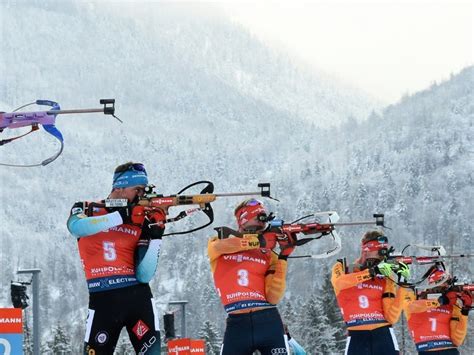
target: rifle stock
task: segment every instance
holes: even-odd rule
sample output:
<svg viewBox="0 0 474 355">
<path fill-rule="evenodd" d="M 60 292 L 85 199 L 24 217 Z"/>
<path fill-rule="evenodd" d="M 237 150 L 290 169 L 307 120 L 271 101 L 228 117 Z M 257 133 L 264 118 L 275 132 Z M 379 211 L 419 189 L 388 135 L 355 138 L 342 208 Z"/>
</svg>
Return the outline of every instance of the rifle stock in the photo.
<svg viewBox="0 0 474 355">
<path fill-rule="evenodd" d="M 197 195 L 181 195 L 163 196 L 161 195 L 147 196 L 139 200 L 138 204 L 145 207 L 149 207 L 152 209 L 158 208 L 164 210 L 167 214 L 169 207 L 184 205 L 198 205 L 202 208 L 208 203 L 214 202 L 218 196 L 214 194 L 199 194 Z"/>
<path fill-rule="evenodd" d="M 138 205 L 145 207 L 145 211 L 152 211 L 155 209 L 162 209 L 168 216 L 168 211 L 170 207 L 185 205 L 198 205 L 202 211 L 210 210 L 210 203 L 214 202 L 217 198 L 222 197 L 251 196 L 259 196 L 271 198 L 270 193 L 270 183 L 259 183 L 258 186 L 261 190 L 257 192 L 246 192 L 226 193 L 216 194 L 212 193 L 214 188 L 213 183 L 209 181 L 199 181 L 189 185 L 180 191 L 178 194 L 166 196 L 154 193 L 154 185 L 150 185 L 146 187 L 144 196 L 139 199 Z M 202 190 L 200 194 L 190 195 L 180 195 L 183 192 L 194 185 L 206 184 L 206 187 Z"/>
</svg>

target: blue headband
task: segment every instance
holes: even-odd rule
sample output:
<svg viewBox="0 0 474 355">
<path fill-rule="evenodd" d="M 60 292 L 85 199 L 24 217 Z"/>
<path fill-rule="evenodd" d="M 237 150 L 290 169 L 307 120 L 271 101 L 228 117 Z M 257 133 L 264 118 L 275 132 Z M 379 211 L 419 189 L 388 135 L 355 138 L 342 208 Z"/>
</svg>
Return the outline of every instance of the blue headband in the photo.
<svg viewBox="0 0 474 355">
<path fill-rule="evenodd" d="M 113 180 L 113 188 L 124 188 L 136 186 L 141 185 L 148 185 L 148 179 L 145 171 L 126 170 L 128 171 L 116 173 L 115 172 Z"/>
</svg>

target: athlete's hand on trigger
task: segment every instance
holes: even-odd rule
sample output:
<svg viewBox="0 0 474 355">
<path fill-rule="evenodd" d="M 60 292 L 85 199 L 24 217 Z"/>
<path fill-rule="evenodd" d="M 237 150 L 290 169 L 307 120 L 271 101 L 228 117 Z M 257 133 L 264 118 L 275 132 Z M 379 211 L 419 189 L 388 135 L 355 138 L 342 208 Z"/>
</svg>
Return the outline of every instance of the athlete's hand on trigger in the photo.
<svg viewBox="0 0 474 355">
<path fill-rule="evenodd" d="M 281 250 L 279 256 L 280 258 L 285 259 L 293 252 L 296 246 L 296 240 L 293 234 L 284 234 L 277 237 L 277 240 Z"/>
<path fill-rule="evenodd" d="M 396 271 L 396 274 L 402 277 L 406 280 L 408 280 L 410 276 L 410 269 L 408 265 L 402 262 L 398 262 L 398 267 Z"/>
<path fill-rule="evenodd" d="M 154 209 L 150 211 L 148 207 L 137 205 L 132 208 L 131 215 L 131 223 L 138 225 L 143 225 L 145 221 L 145 217 L 148 219 L 149 223 L 164 223 L 166 220 L 166 215 L 163 210 L 159 209 Z"/>
<path fill-rule="evenodd" d="M 161 209 L 155 209 L 149 213 L 147 213 L 147 218 L 154 224 L 158 224 L 156 225 L 164 228 L 164 224 L 166 223 L 166 213 Z"/>
<path fill-rule="evenodd" d="M 382 275 L 386 277 L 388 277 L 391 275 L 393 266 L 392 264 L 388 263 L 381 261 L 383 262 L 381 262 L 372 268 L 372 273 L 376 275 Z"/>
<path fill-rule="evenodd" d="M 466 308 L 470 308 L 472 305 L 473 300 L 472 295 L 471 293 L 467 291 L 463 291 L 459 296 L 462 302 L 462 307 Z"/>
<path fill-rule="evenodd" d="M 166 218 L 166 214 L 161 210 L 154 210 L 147 213 L 143 223 L 142 230 L 142 237 L 153 240 L 156 239 L 161 239 L 164 233 L 165 227 Z"/>
<path fill-rule="evenodd" d="M 461 314 L 467 317 L 471 309 L 473 300 L 472 293 L 468 291 L 464 291 L 460 294 L 460 298 L 462 303 L 461 310 Z"/>
</svg>

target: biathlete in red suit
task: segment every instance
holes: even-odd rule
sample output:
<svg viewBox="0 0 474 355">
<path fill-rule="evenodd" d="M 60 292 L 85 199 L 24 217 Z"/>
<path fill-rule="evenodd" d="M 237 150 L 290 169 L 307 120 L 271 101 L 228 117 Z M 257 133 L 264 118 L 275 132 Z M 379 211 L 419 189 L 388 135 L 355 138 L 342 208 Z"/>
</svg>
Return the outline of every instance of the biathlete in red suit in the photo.
<svg viewBox="0 0 474 355">
<path fill-rule="evenodd" d="M 264 232 L 267 224 L 266 219 L 267 213 L 262 203 L 258 200 L 250 199 L 241 203 L 235 210 L 239 231 L 244 233 L 243 238 L 233 237 L 225 239 L 211 238 L 208 243 L 208 252 L 215 285 L 224 307 L 228 315 L 221 353 L 223 355 L 250 355 L 258 349 L 262 355 L 279 354 L 289 354 L 287 345 L 285 341 L 283 324 L 275 305 L 283 298 L 286 285 L 287 258 L 293 250 L 293 241 L 288 238 L 278 238 L 275 232 Z M 280 245 L 281 252 L 278 256 L 271 250 L 276 246 L 277 240 Z"/>
<path fill-rule="evenodd" d="M 447 271 L 440 268 L 434 270 L 430 275 L 428 280 L 430 284 L 434 284 L 439 280 L 447 280 L 438 287 L 445 287 L 445 292 L 437 299 L 428 299 L 426 293 L 421 293 L 420 297 L 416 298 L 414 292 L 410 291 L 406 297 L 405 313 L 408 321 L 408 327 L 415 343 L 419 354 L 427 354 L 434 355 L 441 354 L 446 355 L 455 354 L 459 354 L 457 347 L 461 345 L 466 337 L 468 324 L 468 313 L 472 304 L 472 295 L 469 291 L 457 292 L 449 290 L 449 282 L 451 278 Z"/>
<path fill-rule="evenodd" d="M 103 200 L 97 203 L 79 202 L 74 205 L 67 223 L 68 229 L 78 240 L 79 252 L 87 281 L 90 296 L 84 348 L 85 355 L 113 354 L 118 338 L 123 327 L 127 329 L 131 342 L 137 354 L 160 354 L 160 339 L 159 324 L 151 291 L 148 283 L 152 278 L 156 270 L 164 227 L 165 213 L 156 212 L 151 215 L 145 215 L 142 207 L 136 205 L 148 182 L 147 175 L 143 164 L 130 162 L 119 166 L 114 170 L 113 187 L 108 199 L 116 201 L 120 198 L 125 206 L 112 208 L 106 207 Z"/>
<path fill-rule="evenodd" d="M 397 287 L 394 281 L 389 278 L 392 274 L 393 265 L 383 262 L 388 249 L 388 239 L 378 231 L 366 232 L 362 240 L 362 249 L 360 257 L 352 267 L 347 267 L 343 261 L 338 261 L 333 267 L 331 281 L 333 285 L 338 303 L 349 333 L 347 341 L 345 354 L 360 355 L 399 354 L 399 348 L 391 325 L 397 322 L 403 308 L 403 301 L 405 294 L 405 289 Z M 409 267 L 402 263 L 396 267 L 396 272 L 405 278 L 409 278 Z"/>
</svg>

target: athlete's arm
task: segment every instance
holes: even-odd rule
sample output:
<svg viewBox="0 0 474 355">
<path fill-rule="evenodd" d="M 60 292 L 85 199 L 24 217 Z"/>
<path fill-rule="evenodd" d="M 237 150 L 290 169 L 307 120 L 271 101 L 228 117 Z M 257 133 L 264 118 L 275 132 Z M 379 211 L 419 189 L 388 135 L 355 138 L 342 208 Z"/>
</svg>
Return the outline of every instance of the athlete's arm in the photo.
<svg viewBox="0 0 474 355">
<path fill-rule="evenodd" d="M 265 279 L 265 293 L 267 301 L 272 304 L 276 304 L 280 301 L 284 294 L 286 287 L 287 261 L 279 258 L 276 254 L 272 253 L 272 257 L 269 268 L 266 274 Z"/>
<path fill-rule="evenodd" d="M 294 355 L 306 355 L 306 352 L 300 344 L 293 339 L 295 338 L 292 338 L 288 340 L 288 345 L 289 343 L 290 348 L 293 352 Z"/>
<path fill-rule="evenodd" d="M 440 304 L 437 300 L 431 299 L 418 299 L 420 300 L 415 300 L 408 305 L 408 309 L 410 313 L 421 313 L 426 311 L 432 308 L 436 308 L 440 306 Z"/>
<path fill-rule="evenodd" d="M 99 216 L 94 216 L 88 217 L 84 211 L 84 204 L 81 202 L 77 202 L 71 210 L 71 214 L 67 222 L 67 228 L 73 236 L 77 238 L 89 236 L 108 229 L 122 224 L 123 222 L 119 212 L 115 211 L 115 212 Z"/>
<path fill-rule="evenodd" d="M 332 272 L 331 282 L 337 295 L 341 290 L 356 286 L 358 284 L 371 279 L 372 278 L 368 269 L 362 271 L 350 273 L 346 274 L 342 263 L 338 261 L 333 267 Z"/>
<path fill-rule="evenodd" d="M 410 294 L 411 290 L 403 287 L 397 287 L 394 281 L 390 279 L 386 278 L 386 283 L 382 297 L 383 307 L 385 319 L 391 324 L 395 324 L 398 320 L 400 316 L 402 311 L 410 300 Z"/>
<path fill-rule="evenodd" d="M 158 263 L 161 244 L 165 228 L 166 214 L 164 211 L 159 211 L 152 214 L 144 220 L 141 233 L 140 238 L 137 244 L 135 266 L 136 264 L 136 276 L 138 281 L 142 283 L 148 283 L 153 277 L 156 271 Z"/>
<path fill-rule="evenodd" d="M 450 324 L 451 341 L 457 346 L 459 346 L 463 343 L 465 338 L 467 334 L 468 322 L 468 316 L 461 313 L 461 308 L 456 305 L 454 305 L 451 319 Z"/>
<path fill-rule="evenodd" d="M 136 260 L 136 276 L 138 281 L 142 283 L 146 283 L 150 282 L 154 275 L 156 271 L 158 263 L 161 244 L 162 240 L 160 239 L 156 239 L 154 240 L 139 240 L 137 247 Z"/>
<path fill-rule="evenodd" d="M 220 239 L 216 236 L 209 239 L 208 244 L 208 252 L 209 258 L 211 262 L 216 259 L 220 256 L 226 254 L 231 254 L 243 251 L 260 248 L 260 244 L 258 240 L 258 236 L 248 234 L 241 238 L 236 237 L 232 237 L 224 239 Z"/>
</svg>

